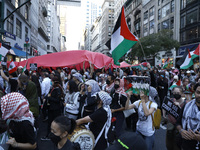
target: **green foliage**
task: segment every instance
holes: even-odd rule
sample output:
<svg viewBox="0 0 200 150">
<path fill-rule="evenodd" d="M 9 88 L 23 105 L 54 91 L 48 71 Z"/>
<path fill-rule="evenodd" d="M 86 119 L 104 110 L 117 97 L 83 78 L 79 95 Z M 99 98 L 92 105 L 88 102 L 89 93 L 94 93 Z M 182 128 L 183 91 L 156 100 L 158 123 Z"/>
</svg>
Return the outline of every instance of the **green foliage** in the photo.
<svg viewBox="0 0 200 150">
<path fill-rule="evenodd" d="M 173 34 L 173 31 L 171 30 L 161 30 L 161 31 L 157 33 L 151 34 L 140 39 L 141 45 L 140 44 L 139 42 L 133 46 L 132 51 L 129 53 L 128 58 L 131 60 L 133 60 L 134 56 L 141 57 L 139 58 L 144 57 L 143 52 L 142 54 L 141 44 L 142 46 L 144 50 L 144 54 L 145 52 L 146 57 L 151 56 L 157 57 L 156 56 L 159 51 L 166 51 L 170 50 L 174 48 L 175 48 L 177 51 L 180 46 L 179 42 L 171 38 Z"/>
</svg>

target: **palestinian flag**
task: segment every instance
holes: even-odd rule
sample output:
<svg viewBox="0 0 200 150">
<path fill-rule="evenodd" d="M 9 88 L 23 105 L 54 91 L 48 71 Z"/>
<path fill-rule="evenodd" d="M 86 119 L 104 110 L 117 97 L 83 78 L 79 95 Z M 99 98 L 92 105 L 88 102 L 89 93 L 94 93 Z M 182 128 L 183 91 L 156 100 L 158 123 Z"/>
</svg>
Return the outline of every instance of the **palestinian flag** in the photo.
<svg viewBox="0 0 200 150">
<path fill-rule="evenodd" d="M 16 70 L 17 72 L 17 68 L 14 62 L 12 60 L 11 62 L 8 69 L 9 74 L 11 74 L 15 72 Z"/>
<path fill-rule="evenodd" d="M 25 66 L 23 68 L 22 72 L 23 74 L 26 70 L 28 61 L 27 59 Z"/>
<path fill-rule="evenodd" d="M 106 45 L 109 49 L 111 54 L 114 61 L 114 64 L 119 65 L 121 64 L 118 61 L 121 57 L 127 53 L 133 46 L 133 45 L 137 43 L 138 39 L 138 38 L 129 31 L 126 21 L 125 17 L 124 8 L 123 6 L 122 9 L 122 10 L 119 16 L 115 26 L 114 29 L 113 34 L 112 32 L 111 38 L 106 44 Z"/>
<path fill-rule="evenodd" d="M 175 88 L 177 86 L 181 86 L 181 80 L 177 81 L 177 83 L 172 85 L 169 89 L 169 90 L 173 90 L 173 88 Z"/>
<path fill-rule="evenodd" d="M 200 43 L 194 52 L 194 56 L 195 55 L 199 56 L 200 54 Z"/>
<path fill-rule="evenodd" d="M 0 61 L 1 61 L 3 56 L 4 58 L 7 54 L 9 50 L 5 47 L 4 46 L 1 42 L 0 44 Z"/>
<path fill-rule="evenodd" d="M 164 64 L 163 69 L 166 69 L 168 67 L 170 59 L 168 58 L 170 57 L 168 57 Z"/>
<path fill-rule="evenodd" d="M 198 53 L 199 49 L 198 51 L 199 44 L 195 44 L 194 46 L 187 46 L 190 48 L 188 52 L 188 49 L 186 50 L 182 57 L 176 64 L 181 67 L 179 68 L 181 69 L 186 69 L 193 65 L 193 59 L 198 57 Z M 191 56 L 191 59 L 188 58 Z"/>
</svg>

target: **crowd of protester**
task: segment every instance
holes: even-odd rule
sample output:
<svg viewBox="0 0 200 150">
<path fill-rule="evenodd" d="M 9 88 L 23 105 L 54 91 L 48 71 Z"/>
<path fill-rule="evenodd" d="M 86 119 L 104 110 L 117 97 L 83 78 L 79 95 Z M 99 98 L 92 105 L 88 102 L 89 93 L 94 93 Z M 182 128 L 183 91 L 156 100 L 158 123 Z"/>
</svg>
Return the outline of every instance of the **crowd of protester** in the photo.
<svg viewBox="0 0 200 150">
<path fill-rule="evenodd" d="M 95 138 L 95 150 L 112 149 L 133 149 L 152 150 L 156 143 L 155 138 L 155 128 L 152 127 L 152 115 L 158 108 L 162 110 L 162 104 L 167 96 L 181 110 L 178 118 L 176 118 L 163 109 L 162 112 L 162 119 L 161 124 L 167 126 L 166 139 L 166 148 L 169 150 L 193 150 L 200 149 L 200 70 L 180 70 L 176 68 L 165 69 L 152 67 L 148 64 L 140 69 L 130 68 L 116 69 L 110 68 L 94 69 L 94 65 L 90 65 L 88 69 L 79 70 L 59 67 L 55 69 L 49 68 L 39 68 L 35 71 L 27 71 L 23 72 L 21 65 L 16 72 L 9 74 L 4 67 L 0 65 L 0 95 L 1 99 L 0 103 L 1 107 L 0 116 L 0 131 L 1 139 L 0 148 L 12 150 L 25 149 L 38 149 L 36 139 L 40 121 L 47 122 L 46 135 L 40 139 L 43 141 L 50 140 L 55 144 L 55 149 L 80 149 L 80 144 L 71 142 L 68 137 L 78 125 L 86 125 L 93 134 Z M 131 89 L 126 78 L 133 76 L 145 76 L 151 79 L 149 90 L 149 95 L 142 92 L 135 94 Z M 134 109 L 137 111 L 128 117 L 125 117 L 123 111 L 129 109 Z M 6 132 L 10 138 L 3 144 L 2 139 Z M 131 131 L 126 134 L 123 130 L 124 124 L 126 130 Z M 180 80 L 181 85 L 177 85 Z"/>
</svg>

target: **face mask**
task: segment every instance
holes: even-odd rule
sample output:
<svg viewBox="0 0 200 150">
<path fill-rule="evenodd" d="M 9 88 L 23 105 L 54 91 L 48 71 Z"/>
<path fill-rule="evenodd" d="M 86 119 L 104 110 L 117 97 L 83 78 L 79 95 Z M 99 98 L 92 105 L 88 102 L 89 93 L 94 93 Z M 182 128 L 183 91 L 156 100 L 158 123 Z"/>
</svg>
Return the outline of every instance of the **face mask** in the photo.
<svg viewBox="0 0 200 150">
<path fill-rule="evenodd" d="M 179 100 L 181 97 L 181 95 L 179 94 L 174 94 L 174 98 L 177 100 Z"/>
<path fill-rule="evenodd" d="M 51 132 L 50 131 L 49 137 L 54 144 L 57 145 L 61 140 L 60 136 L 57 136 Z"/>
<path fill-rule="evenodd" d="M 115 89 L 118 89 L 119 87 L 118 83 L 117 85 L 116 83 L 114 86 Z"/>
<path fill-rule="evenodd" d="M 109 80 L 108 80 L 106 80 L 106 84 L 108 84 L 109 86 L 110 82 Z"/>
<path fill-rule="evenodd" d="M 99 79 L 99 82 L 102 82 L 103 80 L 104 79 Z"/>
</svg>

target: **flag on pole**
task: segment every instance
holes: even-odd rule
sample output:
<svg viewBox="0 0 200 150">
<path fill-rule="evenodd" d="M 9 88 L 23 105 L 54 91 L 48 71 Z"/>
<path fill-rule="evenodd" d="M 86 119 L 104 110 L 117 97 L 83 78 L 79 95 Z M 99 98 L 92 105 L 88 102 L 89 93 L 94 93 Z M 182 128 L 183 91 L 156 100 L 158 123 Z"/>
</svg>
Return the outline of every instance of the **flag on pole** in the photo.
<svg viewBox="0 0 200 150">
<path fill-rule="evenodd" d="M 27 67 L 28 59 L 27 60 L 25 66 L 23 68 L 22 73 L 24 73 L 25 72 Z"/>
<path fill-rule="evenodd" d="M 168 67 L 170 59 L 168 58 L 170 57 L 168 57 L 164 64 L 163 69 L 166 69 Z"/>
<path fill-rule="evenodd" d="M 14 60 L 12 60 L 9 66 L 8 70 L 9 74 L 11 74 L 16 71 L 17 71 L 17 68 L 14 62 L 12 61 Z"/>
<path fill-rule="evenodd" d="M 0 43 L 0 61 L 1 61 L 3 56 L 4 57 L 7 55 L 8 51 L 9 50 L 5 47 L 4 47 L 2 43 Z"/>
<path fill-rule="evenodd" d="M 111 38 L 106 44 L 106 45 L 109 49 L 111 54 L 114 61 L 114 64 L 119 65 L 121 64 L 118 61 L 121 57 L 127 53 L 133 46 L 133 45 L 137 43 L 138 39 L 135 35 L 130 32 L 127 25 L 125 17 L 124 8 L 123 6 L 122 9 L 122 10 L 115 25 L 113 33 L 112 32 Z"/>
<path fill-rule="evenodd" d="M 172 85 L 169 89 L 169 90 L 173 90 L 173 88 L 175 88 L 177 86 L 181 86 L 181 80 L 178 80 L 177 83 Z"/>
</svg>

